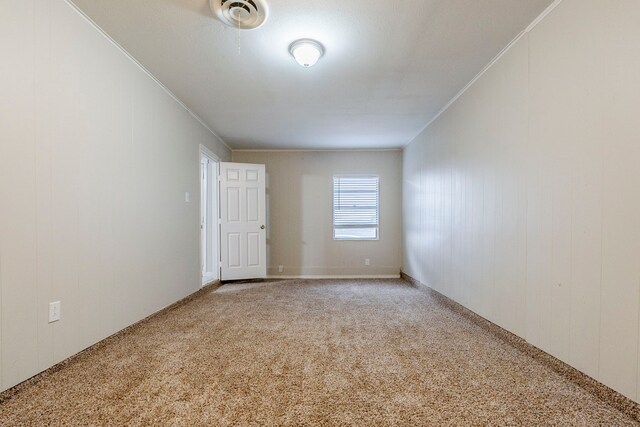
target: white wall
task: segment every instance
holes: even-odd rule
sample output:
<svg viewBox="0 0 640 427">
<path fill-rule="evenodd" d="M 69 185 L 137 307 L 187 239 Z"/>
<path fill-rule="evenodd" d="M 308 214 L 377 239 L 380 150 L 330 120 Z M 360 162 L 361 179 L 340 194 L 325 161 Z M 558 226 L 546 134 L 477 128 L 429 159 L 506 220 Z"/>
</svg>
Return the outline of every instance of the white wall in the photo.
<svg viewBox="0 0 640 427">
<path fill-rule="evenodd" d="M 640 399 L 638 386 L 640 289 L 640 89 L 640 3 L 636 0 L 564 0 L 503 56 L 404 151 L 404 270 L 414 277 L 636 401 Z"/>
<path fill-rule="evenodd" d="M 6 389 L 200 288 L 198 199 L 199 144 L 204 144 L 224 159 L 231 157 L 229 151 L 204 127 L 149 76 L 63 0 L 0 0 L 0 225 L 0 367 L 1 389 Z M 62 321 L 50 325 L 47 321 L 48 302 L 62 301 Z M 184 192 L 191 192 L 192 203 L 184 203 Z"/>
<path fill-rule="evenodd" d="M 268 274 L 272 276 L 291 276 L 398 275 L 401 263 L 401 216 L 402 152 L 398 151 L 385 151 L 350 152 L 346 151 L 233 152 L 234 162 L 266 164 L 268 225 L 267 233 L 268 257 Z M 380 239 L 376 241 L 334 241 L 332 224 L 332 193 L 333 177 L 337 174 L 372 174 L 380 176 Z M 284 265 L 284 273 L 278 273 L 278 265 Z M 367 267 L 364 263 L 365 258 L 370 258 L 371 265 Z"/>
</svg>

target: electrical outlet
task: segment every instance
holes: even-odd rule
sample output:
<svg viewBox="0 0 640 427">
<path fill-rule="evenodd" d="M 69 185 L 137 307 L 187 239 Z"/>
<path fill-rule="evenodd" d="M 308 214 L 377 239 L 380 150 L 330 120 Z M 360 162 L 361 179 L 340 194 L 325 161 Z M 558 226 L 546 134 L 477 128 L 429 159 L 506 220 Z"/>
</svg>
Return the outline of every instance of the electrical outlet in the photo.
<svg viewBox="0 0 640 427">
<path fill-rule="evenodd" d="M 370 259 L 368 258 L 366 259 L 365 260 L 365 266 L 370 266 Z"/>
<path fill-rule="evenodd" d="M 56 322 L 60 320 L 61 318 L 61 303 L 60 301 L 57 301 L 49 303 L 49 323 Z"/>
<path fill-rule="evenodd" d="M 283 265 L 279 265 L 278 268 L 278 272 L 281 273 L 283 272 L 284 268 L 284 266 Z"/>
</svg>

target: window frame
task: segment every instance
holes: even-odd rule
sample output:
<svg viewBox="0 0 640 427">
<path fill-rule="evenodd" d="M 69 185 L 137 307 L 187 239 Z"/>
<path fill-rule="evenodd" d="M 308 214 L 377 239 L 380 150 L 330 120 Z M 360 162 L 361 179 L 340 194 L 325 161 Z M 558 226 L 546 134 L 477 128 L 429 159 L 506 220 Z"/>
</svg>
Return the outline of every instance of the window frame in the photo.
<svg viewBox="0 0 640 427">
<path fill-rule="evenodd" d="M 380 241 L 380 235 L 380 176 L 376 174 L 335 174 L 332 178 L 331 193 L 332 191 L 331 198 L 332 202 L 331 206 L 332 228 L 332 237 L 334 241 Z M 358 225 L 335 226 L 335 190 L 336 178 L 375 178 L 377 182 L 376 197 L 376 215 L 377 223 L 375 226 L 376 234 L 376 238 L 340 238 L 336 237 L 336 229 L 347 229 L 370 228 L 375 228 L 373 227 Z"/>
</svg>

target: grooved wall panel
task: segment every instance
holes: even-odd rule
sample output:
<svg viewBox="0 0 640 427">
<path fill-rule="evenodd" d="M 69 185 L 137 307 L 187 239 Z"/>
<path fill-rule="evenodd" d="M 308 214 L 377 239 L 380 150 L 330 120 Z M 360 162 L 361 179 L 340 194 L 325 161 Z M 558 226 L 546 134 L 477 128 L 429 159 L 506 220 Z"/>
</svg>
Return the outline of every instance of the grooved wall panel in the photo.
<svg viewBox="0 0 640 427">
<path fill-rule="evenodd" d="M 208 147 L 225 160 L 231 159 L 229 150 L 145 72 L 64 0 L 0 0 L 0 94 L 0 298 L 0 390 L 6 389 L 193 292 L 200 288 L 198 201 L 193 199 L 199 192 L 199 143 Z M 62 301 L 62 320 L 48 324 L 48 302 Z M 184 203 L 184 192 L 192 193 L 192 203 Z"/>
<path fill-rule="evenodd" d="M 633 0 L 564 0 L 506 51 L 469 89 L 404 150 L 404 271 L 542 349 L 635 400 L 639 401 L 640 227 L 640 123 L 637 112 L 640 95 L 640 3 Z"/>
</svg>

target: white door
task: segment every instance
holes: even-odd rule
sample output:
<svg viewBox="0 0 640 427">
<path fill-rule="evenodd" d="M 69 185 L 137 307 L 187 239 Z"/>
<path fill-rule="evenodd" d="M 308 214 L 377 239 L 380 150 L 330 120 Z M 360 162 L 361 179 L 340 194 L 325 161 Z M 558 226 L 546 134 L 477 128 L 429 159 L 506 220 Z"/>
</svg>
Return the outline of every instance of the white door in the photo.
<svg viewBox="0 0 640 427">
<path fill-rule="evenodd" d="M 221 280 L 234 280 L 266 277 L 266 206 L 265 165 L 232 163 L 220 163 L 221 228 Z"/>
</svg>

